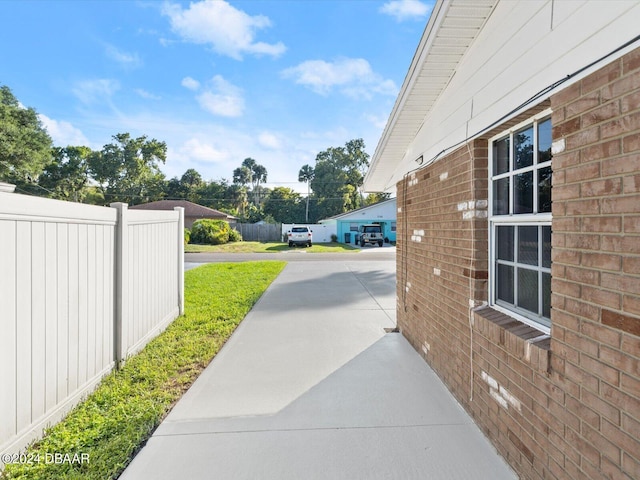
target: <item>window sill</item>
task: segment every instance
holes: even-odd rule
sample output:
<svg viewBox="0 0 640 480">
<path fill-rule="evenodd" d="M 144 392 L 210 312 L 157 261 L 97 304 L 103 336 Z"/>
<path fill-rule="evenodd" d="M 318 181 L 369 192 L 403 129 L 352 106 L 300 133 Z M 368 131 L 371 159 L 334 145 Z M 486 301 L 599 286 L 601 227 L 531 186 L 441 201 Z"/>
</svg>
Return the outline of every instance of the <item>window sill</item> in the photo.
<svg viewBox="0 0 640 480">
<path fill-rule="evenodd" d="M 474 311 L 474 327 L 478 332 L 486 337 L 493 343 L 503 348 L 510 354 L 529 364 L 538 371 L 548 374 L 550 367 L 550 336 L 543 332 L 491 307 L 483 307 Z"/>
</svg>

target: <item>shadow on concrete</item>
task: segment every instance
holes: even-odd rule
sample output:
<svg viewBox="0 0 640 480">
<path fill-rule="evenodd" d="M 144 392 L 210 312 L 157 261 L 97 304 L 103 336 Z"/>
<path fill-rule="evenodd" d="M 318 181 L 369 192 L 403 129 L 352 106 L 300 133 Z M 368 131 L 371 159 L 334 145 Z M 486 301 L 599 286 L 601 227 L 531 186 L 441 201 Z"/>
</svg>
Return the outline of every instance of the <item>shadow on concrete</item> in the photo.
<svg viewBox="0 0 640 480">
<path fill-rule="evenodd" d="M 345 265 L 344 271 L 323 273 L 317 271 L 322 265 L 301 263 L 287 264 L 288 274 L 285 279 L 277 279 L 260 300 L 261 309 L 270 312 L 286 313 L 310 309 L 338 310 L 344 307 L 360 310 L 377 309 L 395 309 L 396 287 L 396 273 L 382 269 L 371 269 L 371 263 L 363 265 L 360 270 L 356 264 Z M 336 316 L 341 313 L 336 310 Z"/>
</svg>

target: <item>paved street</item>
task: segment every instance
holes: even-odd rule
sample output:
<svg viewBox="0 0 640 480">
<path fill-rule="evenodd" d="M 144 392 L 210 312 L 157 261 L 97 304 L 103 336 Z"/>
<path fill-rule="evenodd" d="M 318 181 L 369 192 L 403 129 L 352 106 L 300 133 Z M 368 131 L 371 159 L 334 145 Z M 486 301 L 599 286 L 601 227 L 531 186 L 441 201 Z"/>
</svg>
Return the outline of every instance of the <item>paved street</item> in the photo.
<svg viewBox="0 0 640 480">
<path fill-rule="evenodd" d="M 263 260 L 283 260 L 289 262 L 343 261 L 356 262 L 386 261 L 395 262 L 396 250 L 394 246 L 386 245 L 381 248 L 373 246 L 367 246 L 351 253 L 309 253 L 303 248 L 293 248 L 284 252 L 270 253 L 185 253 L 185 268 L 188 269 L 203 263 L 236 262 Z"/>
</svg>

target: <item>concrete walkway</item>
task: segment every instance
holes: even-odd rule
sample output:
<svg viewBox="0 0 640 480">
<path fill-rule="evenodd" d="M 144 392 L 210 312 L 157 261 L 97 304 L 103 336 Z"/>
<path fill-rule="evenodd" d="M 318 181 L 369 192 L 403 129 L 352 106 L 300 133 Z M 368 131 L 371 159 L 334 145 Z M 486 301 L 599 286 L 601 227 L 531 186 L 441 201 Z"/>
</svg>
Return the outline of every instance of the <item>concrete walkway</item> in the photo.
<svg viewBox="0 0 640 480">
<path fill-rule="evenodd" d="M 217 356 L 170 413 L 122 476 L 122 480 L 143 479 L 332 479 L 513 479 L 517 478 L 433 372 L 400 334 L 384 331 L 395 326 L 395 261 L 352 262 L 344 261 L 291 262 L 269 288 Z"/>
</svg>

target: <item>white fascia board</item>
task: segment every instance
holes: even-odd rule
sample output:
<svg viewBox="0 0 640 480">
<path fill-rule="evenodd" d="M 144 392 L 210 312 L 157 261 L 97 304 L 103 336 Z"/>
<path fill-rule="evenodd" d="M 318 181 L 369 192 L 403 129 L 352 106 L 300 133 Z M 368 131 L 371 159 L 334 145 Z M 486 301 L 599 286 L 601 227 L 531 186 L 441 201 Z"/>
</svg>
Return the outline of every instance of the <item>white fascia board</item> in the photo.
<svg viewBox="0 0 640 480">
<path fill-rule="evenodd" d="M 536 104 L 531 104 L 518 111 L 513 110 L 535 94 L 602 57 L 635 37 L 638 33 L 636 19 L 640 17 L 640 1 L 549 2 L 499 2 L 473 45 L 459 63 L 454 77 L 426 116 L 418 132 L 408 146 L 402 158 L 385 159 L 388 164 L 384 177 L 372 172 L 367 184 L 385 188 L 395 185 L 408 172 L 418 167 L 413 158 L 424 157 L 423 167 L 441 152 L 477 135 L 510 112 L 511 118 Z M 637 47 L 640 42 L 636 42 L 597 64 L 592 66 L 554 90 L 537 99 L 538 103 Z M 556 11 L 557 4 L 562 4 L 557 16 Z M 390 143 L 392 136 L 383 140 Z"/>
<path fill-rule="evenodd" d="M 380 192 L 388 189 L 387 185 L 383 185 L 384 181 L 381 182 L 379 178 L 373 179 L 374 175 L 379 167 L 380 157 L 392 135 L 394 129 L 410 92 L 418 77 L 428 51 L 435 38 L 439 26 L 442 22 L 445 16 L 450 0 L 437 0 L 434 6 L 431 14 L 402 85 L 391 112 L 371 160 L 370 165 L 364 180 L 364 189 L 368 192 Z"/>
</svg>

